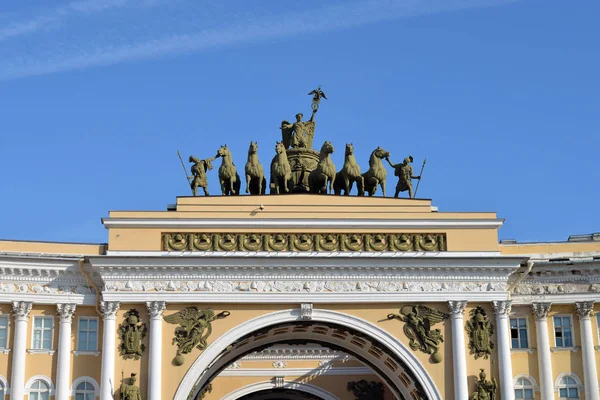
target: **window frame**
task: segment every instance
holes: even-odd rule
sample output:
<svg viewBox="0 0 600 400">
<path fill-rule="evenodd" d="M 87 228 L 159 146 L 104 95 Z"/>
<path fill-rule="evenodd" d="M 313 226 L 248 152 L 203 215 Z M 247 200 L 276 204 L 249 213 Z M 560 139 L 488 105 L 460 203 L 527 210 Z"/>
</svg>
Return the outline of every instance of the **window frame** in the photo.
<svg viewBox="0 0 600 400">
<path fill-rule="evenodd" d="M 98 399 L 100 395 L 100 387 L 97 381 L 93 378 L 89 376 L 81 376 L 83 377 L 79 377 L 74 380 L 71 386 L 71 394 L 70 396 L 74 399 L 75 399 L 77 388 L 81 383 L 87 383 L 91 384 L 94 389 L 94 399 Z"/>
<path fill-rule="evenodd" d="M 0 345 L 0 353 L 8 354 L 8 350 L 10 350 L 8 346 L 9 342 L 9 335 L 10 331 L 9 331 L 11 319 L 10 314 L 0 314 L 0 318 L 4 318 L 4 316 L 7 320 L 6 327 L 6 342 L 3 346 L 1 342 Z"/>
<path fill-rule="evenodd" d="M 516 398 L 515 390 L 526 389 L 532 389 L 533 395 L 533 399 L 536 399 L 536 393 L 540 393 L 540 388 L 535 379 L 531 375 L 525 374 L 520 374 L 513 377 L 513 392 Z M 520 379 L 524 379 L 529 382 L 530 386 L 525 386 L 521 387 L 517 384 Z"/>
<path fill-rule="evenodd" d="M 509 317 L 509 333 L 511 341 L 511 350 L 514 351 L 527 351 L 532 349 L 531 345 L 530 334 L 530 329 L 529 318 L 526 316 L 520 316 L 517 315 Z M 515 348 L 512 347 L 512 334 L 511 319 L 525 319 L 525 323 L 527 346 L 526 348 L 519 347 Z M 519 339 L 521 338 L 519 335 Z M 520 339 L 519 342 L 520 344 Z"/>
<path fill-rule="evenodd" d="M 554 348 L 559 350 L 564 349 L 577 349 L 576 336 L 574 330 L 574 319 L 572 314 L 556 314 L 551 316 L 552 320 L 553 328 Z M 567 316 L 570 320 L 571 324 L 570 329 L 571 327 L 571 346 L 558 346 L 556 339 L 557 339 L 556 334 L 556 330 L 555 317 L 565 318 Z M 563 345 L 564 343 L 564 334 L 563 336 Z M 562 325 L 560 328 L 562 329 Z"/>
<path fill-rule="evenodd" d="M 48 386 L 49 390 L 49 397 L 55 396 L 55 388 L 53 383 L 51 379 L 46 376 L 42 375 L 36 375 L 29 378 L 25 385 L 25 390 L 24 394 L 27 396 L 27 400 L 29 400 L 30 399 L 31 387 L 37 380 L 42 381 Z"/>
<path fill-rule="evenodd" d="M 7 397 L 5 396 L 10 396 L 10 388 L 7 381 L 4 376 L 0 375 L 0 385 L 4 391 L 3 396 L 0 396 L 0 400 L 3 400 Z"/>
<path fill-rule="evenodd" d="M 568 399 L 580 400 L 584 391 L 584 387 L 580 378 L 575 374 L 571 372 L 565 372 L 560 374 L 555 381 L 554 390 L 557 394 L 559 400 L 570 400 Z M 564 397 L 560 397 L 560 389 L 577 389 L 577 393 L 578 397 L 574 398 Z M 561 381 L 566 378 L 570 378 L 575 382 L 574 386 L 561 385 Z"/>
<path fill-rule="evenodd" d="M 98 317 L 94 316 L 78 316 L 77 323 L 77 330 L 76 343 L 75 350 L 76 354 L 99 354 L 99 345 L 100 337 L 99 339 L 100 322 Z M 80 349 L 80 343 L 79 339 L 80 333 L 80 324 L 82 319 L 88 319 L 88 323 L 90 319 L 96 320 L 96 343 L 95 350 L 87 350 L 89 349 L 84 350 Z M 90 331 L 88 328 L 87 333 L 88 331 L 88 335 Z M 89 339 L 88 342 L 89 344 Z"/>
<path fill-rule="evenodd" d="M 55 322 L 55 317 L 46 315 L 33 315 L 33 320 L 31 334 L 31 345 L 30 349 L 34 352 L 53 352 Z M 39 318 L 43 320 L 48 319 L 52 321 L 52 327 L 48 330 L 50 330 L 50 348 L 36 348 L 35 345 L 35 331 L 36 333 L 35 320 Z M 44 328 L 42 328 L 41 344 L 43 347 L 43 340 L 44 342 L 43 336 Z"/>
</svg>

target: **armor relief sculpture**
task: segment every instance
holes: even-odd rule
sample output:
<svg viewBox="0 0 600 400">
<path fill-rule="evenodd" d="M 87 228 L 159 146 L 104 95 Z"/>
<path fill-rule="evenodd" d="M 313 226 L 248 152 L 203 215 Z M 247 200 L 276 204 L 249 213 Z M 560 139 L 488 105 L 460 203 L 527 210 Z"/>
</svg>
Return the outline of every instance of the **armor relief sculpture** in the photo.
<svg viewBox="0 0 600 400">
<path fill-rule="evenodd" d="M 125 359 L 132 359 L 139 360 L 145 350 L 145 346 L 142 342 L 143 338 L 147 335 L 147 329 L 146 324 L 141 322 L 139 312 L 135 309 L 131 309 L 124 314 L 124 319 L 118 328 L 121 339 L 121 344 L 119 348 L 121 356 Z"/>
<path fill-rule="evenodd" d="M 496 400 L 496 390 L 498 386 L 496 379 L 493 376 L 491 380 L 486 380 L 486 374 L 483 369 L 480 369 L 479 377 L 476 383 L 476 390 L 471 396 L 469 400 Z"/>
<path fill-rule="evenodd" d="M 184 359 L 183 355 L 188 354 L 195 348 L 202 350 L 206 349 L 207 345 L 207 340 L 212 332 L 212 327 L 211 323 L 216 320 L 224 318 L 230 315 L 230 311 L 224 311 L 217 314 L 211 309 L 202 309 L 192 306 L 184 309 L 176 313 L 163 317 L 167 323 L 180 325 L 175 329 L 172 343 L 177 345 L 177 352 L 172 365 L 179 366 L 183 365 Z"/>
<path fill-rule="evenodd" d="M 466 322 L 466 329 L 469 336 L 469 342 L 468 346 L 470 350 L 470 354 L 474 355 L 475 359 L 481 358 L 488 359 L 492 352 L 494 345 L 491 339 L 493 332 L 493 326 L 485 310 L 480 306 L 478 306 L 471 310 L 469 314 L 471 318 Z"/>
<path fill-rule="evenodd" d="M 418 350 L 431 355 L 430 360 L 433 363 L 440 363 L 443 359 L 442 355 L 439 350 L 440 345 L 443 340 L 443 336 L 440 329 L 432 329 L 433 325 L 444 321 L 449 318 L 449 314 L 445 313 L 424 305 L 405 305 L 400 310 L 399 314 L 388 314 L 387 319 L 397 319 L 405 323 L 403 330 L 405 334 L 409 339 L 409 347 L 413 350 Z"/>
</svg>

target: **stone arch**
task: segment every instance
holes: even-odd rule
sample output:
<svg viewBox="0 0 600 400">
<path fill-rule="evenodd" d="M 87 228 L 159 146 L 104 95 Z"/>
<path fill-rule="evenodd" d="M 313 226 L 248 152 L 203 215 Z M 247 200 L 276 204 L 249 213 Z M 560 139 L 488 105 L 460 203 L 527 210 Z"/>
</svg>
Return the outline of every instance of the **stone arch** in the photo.
<svg viewBox="0 0 600 400">
<path fill-rule="evenodd" d="M 174 400 L 186 400 L 191 393 L 195 394 L 207 383 L 231 362 L 252 351 L 279 342 L 268 335 L 256 335 L 270 330 L 285 331 L 288 337 L 298 341 L 309 340 L 334 348 L 338 348 L 358 358 L 373 369 L 374 373 L 380 377 L 397 397 L 412 398 L 411 391 L 416 391 L 426 400 L 442 400 L 442 397 L 428 373 L 414 355 L 390 333 L 371 323 L 355 316 L 331 310 L 315 309 L 309 318 L 301 317 L 300 309 L 290 309 L 270 313 L 250 320 L 228 331 L 214 341 L 194 362 L 182 380 L 174 396 Z M 292 327 L 299 324 L 310 325 L 317 324 L 319 331 L 298 329 Z M 316 335 L 330 326 L 330 335 Z M 262 342 L 248 339 L 252 334 L 262 338 Z M 360 348 L 361 342 L 365 342 L 366 348 Z M 353 332 L 348 339 L 347 331 Z M 345 336 L 338 334 L 342 331 L 346 332 Z M 250 345 L 243 348 L 250 341 Z"/>
<path fill-rule="evenodd" d="M 339 398 L 331 393 L 313 385 L 305 383 L 292 381 L 284 381 L 282 387 L 287 389 L 291 389 L 309 394 L 314 395 L 324 400 L 339 400 Z M 270 381 L 261 382 L 255 383 L 245 386 L 234 391 L 223 397 L 222 400 L 236 400 L 243 396 L 254 393 L 276 388 L 277 386 L 274 382 Z"/>
</svg>

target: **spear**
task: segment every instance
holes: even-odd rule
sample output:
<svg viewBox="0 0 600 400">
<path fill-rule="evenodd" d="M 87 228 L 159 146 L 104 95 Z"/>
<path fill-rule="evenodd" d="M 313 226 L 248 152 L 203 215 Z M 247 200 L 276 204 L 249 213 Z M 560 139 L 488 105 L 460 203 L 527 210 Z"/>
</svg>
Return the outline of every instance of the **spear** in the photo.
<svg viewBox="0 0 600 400">
<path fill-rule="evenodd" d="M 179 150 L 177 152 L 183 168 L 184 172 L 185 175 L 188 181 L 188 183 L 190 186 L 191 188 L 191 182 L 190 178 L 187 173 L 187 170 L 184 163 L 180 153 Z M 193 190 L 192 191 L 193 193 Z"/>
<path fill-rule="evenodd" d="M 426 164 L 426 159 L 424 159 L 422 166 L 421 172 L 420 172 L 419 176 L 422 177 L 423 171 Z M 416 186 L 415 192 L 413 196 L 413 198 L 416 198 L 416 196 L 419 186 L 421 180 L 420 178 L 417 184 L 417 188 Z"/>
</svg>

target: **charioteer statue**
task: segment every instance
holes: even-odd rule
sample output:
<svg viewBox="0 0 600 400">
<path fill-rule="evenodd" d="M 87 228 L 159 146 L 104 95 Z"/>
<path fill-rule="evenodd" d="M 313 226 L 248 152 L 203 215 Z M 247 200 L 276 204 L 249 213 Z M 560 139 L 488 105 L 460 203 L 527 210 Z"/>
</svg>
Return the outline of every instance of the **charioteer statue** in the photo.
<svg viewBox="0 0 600 400">
<path fill-rule="evenodd" d="M 398 198 L 400 192 L 407 191 L 409 192 L 409 198 L 413 198 L 412 179 L 421 179 L 421 175 L 417 176 L 413 175 L 413 170 L 411 165 L 409 164 L 413 162 L 413 157 L 409 155 L 409 156 L 402 161 L 404 162 L 400 164 L 394 164 L 390 161 L 389 157 L 386 157 L 386 160 L 395 171 L 395 175 L 399 178 L 396 188 L 394 197 Z"/>
</svg>

